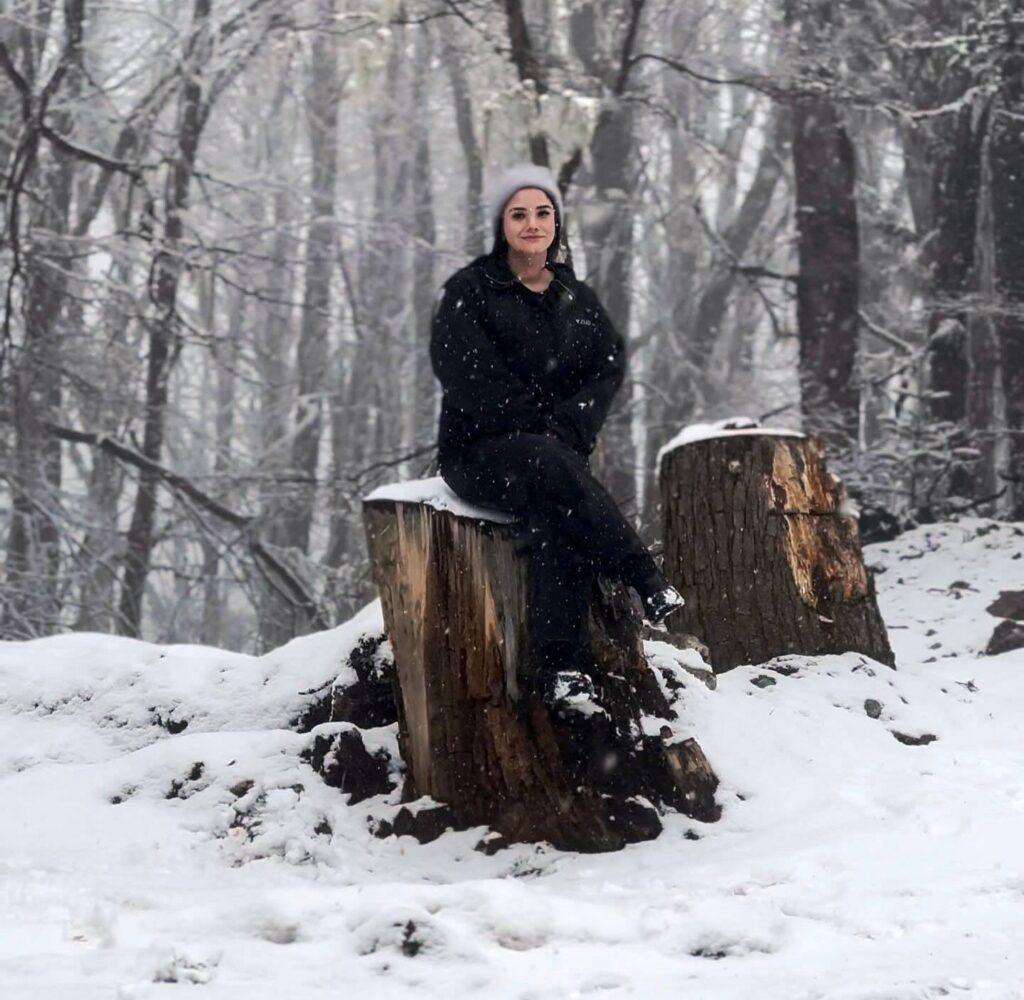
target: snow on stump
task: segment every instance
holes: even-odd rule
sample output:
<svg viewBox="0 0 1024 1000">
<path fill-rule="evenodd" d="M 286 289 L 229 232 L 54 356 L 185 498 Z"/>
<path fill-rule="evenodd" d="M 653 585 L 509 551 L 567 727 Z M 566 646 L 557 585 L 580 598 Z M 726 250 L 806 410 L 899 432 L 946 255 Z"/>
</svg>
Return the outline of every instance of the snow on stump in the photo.
<svg viewBox="0 0 1024 1000">
<path fill-rule="evenodd" d="M 485 824 L 509 841 L 549 841 L 558 848 L 586 851 L 613 850 L 660 833 L 659 809 L 672 808 L 705 822 L 719 818 L 714 796 L 717 781 L 696 740 L 675 738 L 665 721 L 676 718 L 657 676 L 644 658 L 638 616 L 626 590 L 601 579 L 595 586 L 589 620 L 589 642 L 579 667 L 592 680 L 597 697 L 576 696 L 567 709 L 555 711 L 526 691 L 530 623 L 527 612 L 529 562 L 513 524 L 501 514 L 467 507 L 438 478 L 379 489 L 364 500 L 364 518 L 374 578 L 381 596 L 385 626 L 393 648 L 399 689 L 399 745 L 405 765 L 404 802 L 427 796 L 445 804 L 458 828 Z"/>
<path fill-rule="evenodd" d="M 707 645 L 714 670 L 720 672 L 742 664 L 763 662 L 781 654 L 800 653 L 814 655 L 858 651 L 893 667 L 895 661 L 877 605 L 873 581 L 863 562 L 856 518 L 847 512 L 842 484 L 826 470 L 821 439 L 790 431 L 759 428 L 753 421 L 740 419 L 688 428 L 664 448 L 658 459 L 664 522 L 664 568 L 668 578 L 686 598 L 686 606 L 671 619 L 673 627 L 697 634 Z"/>
</svg>

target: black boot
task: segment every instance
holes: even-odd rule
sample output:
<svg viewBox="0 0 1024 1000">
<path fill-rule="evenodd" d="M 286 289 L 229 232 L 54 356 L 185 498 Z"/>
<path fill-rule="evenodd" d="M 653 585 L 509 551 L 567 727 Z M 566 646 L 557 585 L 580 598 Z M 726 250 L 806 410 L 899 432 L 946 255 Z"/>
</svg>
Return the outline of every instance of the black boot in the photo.
<svg viewBox="0 0 1024 1000">
<path fill-rule="evenodd" d="M 645 620 L 653 627 L 663 627 L 664 620 L 671 614 L 682 608 L 685 602 L 682 596 L 672 586 L 667 586 L 643 598 Z"/>
<path fill-rule="evenodd" d="M 539 698 L 552 708 L 560 710 L 570 708 L 580 700 L 592 701 L 596 693 L 590 678 L 578 668 L 579 651 L 575 644 L 567 641 L 551 641 L 539 646 L 535 660 L 533 690 Z"/>
</svg>

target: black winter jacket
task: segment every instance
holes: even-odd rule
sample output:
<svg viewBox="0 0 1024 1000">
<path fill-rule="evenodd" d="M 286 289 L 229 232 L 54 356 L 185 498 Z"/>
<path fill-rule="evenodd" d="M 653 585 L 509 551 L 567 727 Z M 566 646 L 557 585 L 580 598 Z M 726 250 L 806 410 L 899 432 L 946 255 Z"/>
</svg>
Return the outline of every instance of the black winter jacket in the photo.
<svg viewBox="0 0 1024 1000">
<path fill-rule="evenodd" d="M 457 272 L 446 282 L 433 317 L 430 352 L 433 367 L 443 391 L 439 436 L 439 459 L 458 453 L 478 439 L 521 432 L 550 433 L 583 455 L 589 455 L 615 395 L 624 378 L 625 345 L 594 293 L 567 265 L 554 264 L 554 277 L 545 293 L 534 293 L 515 278 L 504 259 L 487 254 Z"/>
</svg>

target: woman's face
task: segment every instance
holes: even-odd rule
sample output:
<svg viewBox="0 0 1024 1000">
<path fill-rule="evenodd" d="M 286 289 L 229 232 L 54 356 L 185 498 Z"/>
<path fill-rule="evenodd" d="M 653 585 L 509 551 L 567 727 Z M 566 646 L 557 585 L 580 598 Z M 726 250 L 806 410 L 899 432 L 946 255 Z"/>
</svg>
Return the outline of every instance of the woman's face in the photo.
<svg viewBox="0 0 1024 1000">
<path fill-rule="evenodd" d="M 550 198 L 543 190 L 532 188 L 525 188 L 516 192 L 506 204 L 503 215 L 503 233 L 510 248 L 520 253 L 532 255 L 545 254 L 553 242 L 555 234 L 555 211 Z"/>
</svg>

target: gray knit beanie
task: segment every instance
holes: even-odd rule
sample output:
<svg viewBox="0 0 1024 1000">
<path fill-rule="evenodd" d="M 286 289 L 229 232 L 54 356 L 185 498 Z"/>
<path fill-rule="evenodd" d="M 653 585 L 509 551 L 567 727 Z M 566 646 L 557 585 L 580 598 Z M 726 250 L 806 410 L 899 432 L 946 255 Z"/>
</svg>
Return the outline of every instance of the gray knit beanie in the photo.
<svg viewBox="0 0 1024 1000">
<path fill-rule="evenodd" d="M 559 223 L 564 219 L 562 200 L 555 177 L 547 167 L 531 164 L 521 164 L 510 167 L 489 185 L 488 196 L 489 217 L 494 228 L 500 232 L 500 222 L 505 207 L 511 197 L 518 191 L 525 188 L 534 188 L 542 190 L 549 195 L 556 210 Z"/>
</svg>

